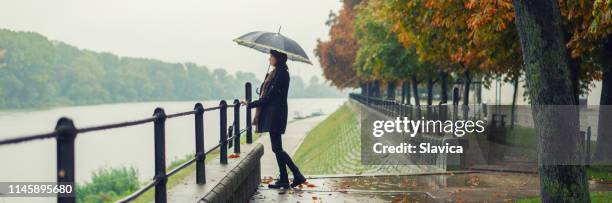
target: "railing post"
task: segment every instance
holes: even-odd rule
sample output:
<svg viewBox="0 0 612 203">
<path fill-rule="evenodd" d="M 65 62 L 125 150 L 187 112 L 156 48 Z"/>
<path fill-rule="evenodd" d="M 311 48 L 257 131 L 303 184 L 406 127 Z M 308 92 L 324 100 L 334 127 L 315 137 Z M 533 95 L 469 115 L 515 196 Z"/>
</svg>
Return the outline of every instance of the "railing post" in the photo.
<svg viewBox="0 0 612 203">
<path fill-rule="evenodd" d="M 365 100 L 367 105 L 365 106 L 369 106 L 370 102 L 370 82 L 367 82 L 366 85 L 366 98 Z"/>
<path fill-rule="evenodd" d="M 165 150 L 165 125 L 166 115 L 163 109 L 159 107 L 155 109 L 153 116 L 155 117 L 154 124 L 154 140 L 155 162 L 155 177 L 157 181 L 155 188 L 155 203 L 167 202 L 166 185 L 167 180 L 166 173 Z"/>
<path fill-rule="evenodd" d="M 220 135 L 220 149 L 219 147 L 220 153 L 220 163 L 223 164 L 227 164 L 227 141 L 228 136 L 227 131 L 227 104 L 225 100 L 222 100 L 219 105 L 220 107 L 220 111 L 219 109 L 220 115 L 220 120 L 219 118 L 220 124 L 220 131 L 219 129 Z"/>
<path fill-rule="evenodd" d="M 57 122 L 55 130 L 57 134 L 57 146 L 56 150 L 57 160 L 57 183 L 74 183 L 75 179 L 75 148 L 74 143 L 77 133 L 76 129 L 72 120 L 68 118 L 62 117 Z M 57 203 L 75 203 L 75 196 L 67 197 L 57 196 Z"/>
<path fill-rule="evenodd" d="M 246 109 L 246 123 L 245 121 L 246 127 L 246 141 L 249 145 L 250 144 L 253 142 L 252 137 L 252 123 L 251 108 L 247 106 Z M 246 102 L 250 103 L 252 99 L 252 94 L 251 83 L 249 82 L 248 81 L 245 85 L 245 96 Z"/>
<path fill-rule="evenodd" d="M 238 154 L 239 152 L 240 154 L 240 101 L 237 99 L 235 99 L 233 103 L 234 107 L 234 120 L 233 124 L 234 136 L 234 153 Z"/>
<path fill-rule="evenodd" d="M 227 135 L 227 147 L 228 149 L 233 147 L 234 146 L 233 142 L 234 144 L 233 136 L 232 138 L 233 132 L 233 125 L 230 125 L 228 128 Z M 231 123 L 233 124 L 233 122 Z"/>
<path fill-rule="evenodd" d="M 202 103 L 196 103 L 194 107 L 195 113 L 195 132 L 196 164 L 196 183 L 200 185 L 206 183 L 205 172 L 205 163 L 204 165 L 206 155 L 204 151 L 204 128 L 203 119 L 204 109 Z"/>
</svg>

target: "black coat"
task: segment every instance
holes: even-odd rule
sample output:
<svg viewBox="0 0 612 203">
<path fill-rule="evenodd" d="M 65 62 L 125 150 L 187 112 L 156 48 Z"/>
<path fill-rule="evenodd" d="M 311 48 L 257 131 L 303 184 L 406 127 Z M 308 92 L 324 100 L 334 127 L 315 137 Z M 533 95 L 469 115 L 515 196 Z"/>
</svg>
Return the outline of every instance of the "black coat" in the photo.
<svg viewBox="0 0 612 203">
<path fill-rule="evenodd" d="M 256 128 L 256 132 L 267 132 L 284 133 L 287 125 L 288 110 L 287 99 L 290 77 L 287 68 L 277 67 L 276 73 L 270 82 L 267 89 L 263 90 L 264 94 L 259 97 L 261 98 L 248 104 L 250 108 L 260 107 L 260 111 Z"/>
</svg>

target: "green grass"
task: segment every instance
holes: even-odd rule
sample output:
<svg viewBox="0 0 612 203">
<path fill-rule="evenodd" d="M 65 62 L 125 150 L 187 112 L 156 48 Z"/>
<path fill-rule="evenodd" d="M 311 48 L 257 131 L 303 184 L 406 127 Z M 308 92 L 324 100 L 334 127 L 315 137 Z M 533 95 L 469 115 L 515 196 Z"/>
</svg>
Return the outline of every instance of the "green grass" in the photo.
<svg viewBox="0 0 612 203">
<path fill-rule="evenodd" d="M 612 191 L 605 191 L 603 192 L 590 192 L 591 202 L 596 203 L 607 203 L 612 202 Z M 515 201 L 517 203 L 540 203 L 541 201 L 539 197 L 534 197 L 530 198 L 522 199 Z"/>
<path fill-rule="evenodd" d="M 526 147 L 521 149 L 521 153 L 525 154 L 535 160 L 537 155 L 537 136 L 534 128 L 525 127 L 516 125 L 513 129 L 509 130 L 508 135 L 506 140 L 508 144 L 516 146 Z M 587 169 L 587 175 L 591 180 L 608 181 L 612 180 L 612 166 L 595 165 L 591 166 Z M 591 145 L 591 152 L 595 151 L 596 142 L 592 140 Z"/>
<path fill-rule="evenodd" d="M 308 133 L 294 155 L 293 158 L 303 174 L 312 175 L 347 174 L 376 173 L 404 173 L 413 171 L 415 167 L 406 165 L 363 165 L 361 161 L 361 132 L 358 107 L 350 103 L 345 103 L 332 114 L 310 131 Z"/>
<path fill-rule="evenodd" d="M 506 139 L 506 141 L 508 144 L 520 146 L 527 147 L 534 149 L 536 149 L 537 145 L 537 138 L 535 129 L 533 128 L 526 127 L 515 125 L 514 128 L 509 130 Z"/>
<path fill-rule="evenodd" d="M 587 175 L 591 180 L 604 181 L 612 181 L 612 166 L 608 165 L 596 165 L 594 166 L 590 166 L 587 170 Z"/>
<path fill-rule="evenodd" d="M 360 159 L 348 159 L 351 155 L 353 150 L 359 150 L 360 139 L 358 122 L 356 113 L 354 112 L 345 104 L 338 109 L 332 114 L 308 133 L 303 142 L 293 156 L 294 160 L 304 174 L 319 174 L 342 173 L 348 173 L 355 172 L 356 167 L 336 167 L 343 165 L 360 166 Z M 340 163 L 345 161 L 348 163 Z"/>
<path fill-rule="evenodd" d="M 134 167 L 121 167 L 117 168 L 103 168 L 99 169 L 93 173 L 91 182 L 79 183 L 76 185 L 77 189 L 76 198 L 77 202 L 110 202 L 118 200 L 122 197 L 128 195 L 137 190 L 139 186 L 137 169 Z"/>
</svg>

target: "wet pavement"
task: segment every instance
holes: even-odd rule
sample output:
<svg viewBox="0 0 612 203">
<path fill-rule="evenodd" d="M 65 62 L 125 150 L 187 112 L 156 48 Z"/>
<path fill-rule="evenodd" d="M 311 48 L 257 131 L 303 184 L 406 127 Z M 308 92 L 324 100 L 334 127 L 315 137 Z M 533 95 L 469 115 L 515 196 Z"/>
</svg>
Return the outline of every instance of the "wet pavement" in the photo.
<svg viewBox="0 0 612 203">
<path fill-rule="evenodd" d="M 276 190 L 264 189 L 259 191 L 252 199 L 252 202 L 437 202 L 428 195 L 428 194 L 420 192 L 373 192 L 369 191 L 361 192 L 357 192 L 353 191 L 349 192 L 320 191 L 306 190 L 288 190 L 286 194 L 274 194 L 277 193 L 283 193 Z"/>
<path fill-rule="evenodd" d="M 349 177 L 312 177 L 307 181 L 312 185 L 290 190 L 267 189 L 267 184 L 271 179 L 263 179 L 259 191 L 251 198 L 252 202 L 373 202 L 510 202 L 514 200 L 539 195 L 539 180 L 537 174 L 517 173 L 483 172 L 467 172 L 463 173 L 456 173 L 425 175 L 396 175 L 370 176 L 366 175 Z M 611 183 L 598 183 L 590 182 L 591 190 L 598 191 L 611 191 L 612 187 Z"/>
</svg>

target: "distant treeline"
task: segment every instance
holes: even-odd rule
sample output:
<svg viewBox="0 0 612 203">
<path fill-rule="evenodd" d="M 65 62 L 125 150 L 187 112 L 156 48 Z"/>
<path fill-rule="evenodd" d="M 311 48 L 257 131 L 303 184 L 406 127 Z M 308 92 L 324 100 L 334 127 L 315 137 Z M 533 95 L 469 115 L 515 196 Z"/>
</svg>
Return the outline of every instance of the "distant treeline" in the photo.
<svg viewBox="0 0 612 203">
<path fill-rule="evenodd" d="M 48 40 L 45 36 L 30 32 L 16 32 L 0 28 L 0 108 L 21 108 L 123 102 L 150 101 L 199 100 L 241 98 L 244 93 L 243 84 L 248 81 L 253 83 L 256 88 L 261 82 L 253 73 L 237 72 L 233 75 L 229 75 L 225 70 L 221 69 L 210 70 L 206 67 L 191 63 L 170 63 L 152 59 L 140 58 L 120 57 L 110 53 L 102 53 L 86 50 L 82 50 L 62 42 Z M 307 86 L 299 77 L 292 77 L 291 95 L 295 97 L 334 97 L 342 95 L 337 91 L 327 85 L 320 84 L 316 78 L 311 79 L 312 84 Z"/>
</svg>

